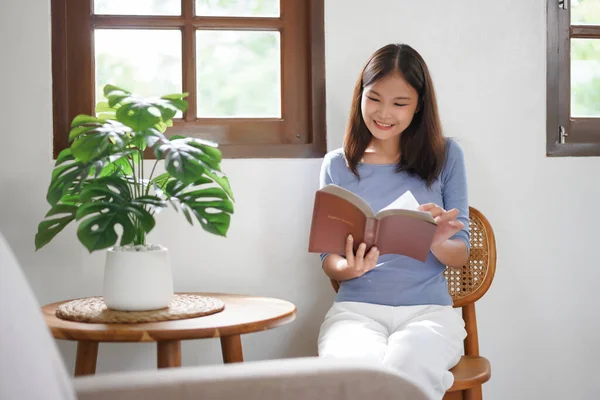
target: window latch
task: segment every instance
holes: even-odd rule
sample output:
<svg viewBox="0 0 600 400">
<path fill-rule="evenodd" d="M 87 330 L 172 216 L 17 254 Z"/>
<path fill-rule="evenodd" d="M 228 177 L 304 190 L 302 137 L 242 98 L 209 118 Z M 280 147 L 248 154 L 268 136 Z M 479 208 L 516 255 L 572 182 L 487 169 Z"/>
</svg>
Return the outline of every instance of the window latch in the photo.
<svg viewBox="0 0 600 400">
<path fill-rule="evenodd" d="M 566 143 L 566 139 L 568 136 L 568 134 L 564 126 L 560 125 L 559 128 L 559 144 L 564 144 Z"/>
<path fill-rule="evenodd" d="M 560 9 L 567 10 L 568 8 L 568 0 L 558 0 L 558 5 Z"/>
</svg>

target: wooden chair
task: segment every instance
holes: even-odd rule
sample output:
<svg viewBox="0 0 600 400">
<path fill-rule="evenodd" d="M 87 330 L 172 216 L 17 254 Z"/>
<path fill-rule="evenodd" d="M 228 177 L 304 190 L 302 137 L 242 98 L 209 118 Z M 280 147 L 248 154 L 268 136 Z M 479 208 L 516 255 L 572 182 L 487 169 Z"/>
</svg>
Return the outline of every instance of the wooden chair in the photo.
<svg viewBox="0 0 600 400">
<path fill-rule="evenodd" d="M 467 336 L 464 342 L 464 355 L 456 366 L 451 369 L 455 379 L 453 386 L 446 393 L 443 400 L 482 400 L 482 394 L 481 385 L 489 380 L 491 376 L 491 369 L 489 361 L 479 355 L 479 347 L 475 308 L 475 302 L 485 294 L 491 285 L 495 273 L 496 263 L 496 254 L 495 237 L 491 225 L 482 213 L 473 207 L 469 207 L 470 254 L 467 264 L 459 269 L 446 268 L 444 273 L 448 283 L 448 290 L 453 299 L 455 309 L 461 307 L 464 321 L 466 326 Z M 330 282 L 337 293 L 340 284 L 334 280 Z"/>
</svg>

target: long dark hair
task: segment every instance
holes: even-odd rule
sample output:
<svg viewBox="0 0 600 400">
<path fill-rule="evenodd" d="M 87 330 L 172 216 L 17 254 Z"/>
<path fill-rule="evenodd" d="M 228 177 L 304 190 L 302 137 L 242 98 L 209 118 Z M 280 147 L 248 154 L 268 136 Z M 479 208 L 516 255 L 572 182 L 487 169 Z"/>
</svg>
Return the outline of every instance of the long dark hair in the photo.
<svg viewBox="0 0 600 400">
<path fill-rule="evenodd" d="M 445 160 L 445 142 L 442 132 L 435 93 L 431 77 L 425 62 L 418 52 L 406 44 L 389 44 L 376 51 L 366 63 L 360 76 L 355 85 L 349 121 L 344 140 L 344 150 L 346 161 L 350 170 L 358 177 L 357 165 L 362 158 L 366 149 L 371 141 L 372 137 L 363 119 L 361 109 L 361 99 L 364 88 L 393 73 L 398 73 L 418 92 L 418 107 L 411 123 L 400 136 L 399 140 L 400 158 L 397 165 L 397 171 L 406 171 L 411 174 L 415 174 L 425 180 L 428 187 L 438 178 Z"/>
</svg>

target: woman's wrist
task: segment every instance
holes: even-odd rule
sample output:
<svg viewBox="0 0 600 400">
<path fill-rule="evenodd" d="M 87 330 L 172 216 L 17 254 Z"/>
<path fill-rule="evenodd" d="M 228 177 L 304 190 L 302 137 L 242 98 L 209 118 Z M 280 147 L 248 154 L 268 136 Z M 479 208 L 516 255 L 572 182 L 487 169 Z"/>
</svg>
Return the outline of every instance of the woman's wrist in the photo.
<svg viewBox="0 0 600 400">
<path fill-rule="evenodd" d="M 459 239 L 448 239 L 444 241 L 430 246 L 430 250 L 433 254 L 442 264 L 456 268 L 463 266 L 468 261 L 468 254 L 467 247 L 463 241 Z"/>
<path fill-rule="evenodd" d="M 348 264 L 346 258 L 340 255 L 336 254 L 330 254 L 324 259 L 323 263 L 323 267 L 324 271 L 328 277 L 335 280 L 342 281 L 350 279 L 355 276 L 351 276 L 354 271 L 352 271 L 348 268 Z"/>
</svg>

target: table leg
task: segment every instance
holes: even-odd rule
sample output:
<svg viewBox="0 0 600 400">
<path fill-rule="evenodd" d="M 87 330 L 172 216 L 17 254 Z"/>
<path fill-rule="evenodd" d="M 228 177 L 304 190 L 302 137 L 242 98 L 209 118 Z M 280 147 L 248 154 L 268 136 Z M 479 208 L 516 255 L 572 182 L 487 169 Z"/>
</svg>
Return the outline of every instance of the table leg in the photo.
<svg viewBox="0 0 600 400">
<path fill-rule="evenodd" d="M 93 375 L 95 374 L 97 358 L 98 348 L 99 343 L 91 341 L 78 341 L 77 350 L 75 370 L 74 376 Z"/>
<path fill-rule="evenodd" d="M 222 350 L 223 359 L 224 363 L 243 362 L 243 353 L 242 348 L 241 339 L 240 335 L 233 335 L 229 336 L 224 336 L 220 337 Z"/>
<path fill-rule="evenodd" d="M 181 367 L 181 345 L 180 341 L 176 340 L 170 341 L 163 341 L 157 342 L 157 364 L 158 368 Z"/>
</svg>

